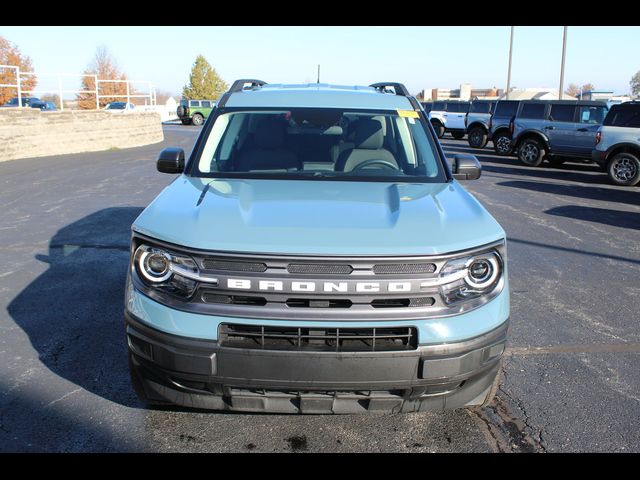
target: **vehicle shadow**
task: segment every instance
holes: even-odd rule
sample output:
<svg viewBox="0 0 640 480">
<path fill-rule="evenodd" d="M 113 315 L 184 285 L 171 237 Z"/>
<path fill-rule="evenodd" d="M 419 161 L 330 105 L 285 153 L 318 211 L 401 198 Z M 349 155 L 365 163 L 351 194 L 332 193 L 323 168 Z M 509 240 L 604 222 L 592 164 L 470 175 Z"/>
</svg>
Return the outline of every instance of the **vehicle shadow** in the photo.
<svg viewBox="0 0 640 480">
<path fill-rule="evenodd" d="M 470 147 L 460 147 L 456 145 L 442 145 L 446 153 L 451 154 L 458 151 L 475 155 L 482 164 L 483 172 L 487 172 L 532 177 L 581 183 L 610 185 L 606 175 L 597 165 L 578 161 L 568 161 L 557 167 L 544 162 L 541 167 L 530 167 L 523 165 L 514 156 L 503 156 L 493 155 L 489 149 L 474 149 Z"/>
<path fill-rule="evenodd" d="M 589 207 L 574 205 L 567 205 L 549 209 L 544 212 L 546 214 L 571 218 L 584 221 L 595 222 L 618 227 L 640 230 L 640 213 L 635 212 Z"/>
<path fill-rule="evenodd" d="M 130 385 L 127 361 L 127 347 L 123 325 L 124 289 L 129 253 L 130 226 L 143 209 L 138 207 L 119 207 L 100 210 L 60 229 L 49 242 L 49 255 L 36 255 L 37 260 L 48 264 L 48 269 L 33 281 L 12 300 L 7 309 L 14 321 L 27 335 L 41 362 L 55 374 L 96 395 L 125 406 L 136 407 L 140 405 Z"/>
<path fill-rule="evenodd" d="M 631 205 L 640 206 L 640 195 L 636 188 L 625 189 L 593 187 L 592 186 L 572 185 L 514 180 L 514 181 L 497 182 L 497 185 L 501 186 L 524 189 L 539 192 L 580 198 L 608 202 L 623 203 Z M 628 212 L 617 211 L 617 218 Z"/>
<path fill-rule="evenodd" d="M 598 167 L 589 165 L 572 164 L 570 165 L 564 164 L 558 167 L 529 167 L 515 163 L 518 160 L 512 160 L 513 163 L 502 162 L 498 165 L 487 164 L 487 161 L 479 157 L 482 163 L 483 171 L 488 172 L 539 178 L 553 180 L 560 180 L 564 182 L 611 185 L 605 173 L 601 172 Z M 487 160 L 492 163 L 498 163 L 493 160 Z"/>
</svg>

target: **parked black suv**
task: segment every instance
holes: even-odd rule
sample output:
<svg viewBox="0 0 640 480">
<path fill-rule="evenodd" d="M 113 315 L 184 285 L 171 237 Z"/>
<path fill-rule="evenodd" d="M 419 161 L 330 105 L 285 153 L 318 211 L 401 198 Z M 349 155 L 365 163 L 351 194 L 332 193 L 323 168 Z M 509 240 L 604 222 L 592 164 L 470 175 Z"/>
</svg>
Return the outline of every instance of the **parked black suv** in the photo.
<svg viewBox="0 0 640 480">
<path fill-rule="evenodd" d="M 511 134 L 510 125 L 521 101 L 517 100 L 499 100 L 495 106 L 489 122 L 489 136 L 493 144 L 496 154 L 503 156 L 508 155 L 512 152 L 511 143 Z"/>
<path fill-rule="evenodd" d="M 586 159 L 591 160 L 591 153 L 595 143 L 596 133 L 605 118 L 608 108 L 605 102 L 591 101 L 557 100 L 544 101 L 540 100 L 521 101 L 511 127 L 513 148 L 522 163 L 529 166 L 539 166 L 545 158 L 553 165 L 558 165 L 571 158 Z"/>
</svg>

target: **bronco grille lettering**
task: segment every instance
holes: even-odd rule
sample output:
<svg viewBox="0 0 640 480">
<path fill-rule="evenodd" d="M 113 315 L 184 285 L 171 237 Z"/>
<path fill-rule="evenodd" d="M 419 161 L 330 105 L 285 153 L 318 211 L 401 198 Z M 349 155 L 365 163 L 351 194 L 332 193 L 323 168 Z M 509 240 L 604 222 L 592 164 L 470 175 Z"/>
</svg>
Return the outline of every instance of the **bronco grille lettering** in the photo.
<svg viewBox="0 0 640 480">
<path fill-rule="evenodd" d="M 263 280 L 255 281 L 248 279 L 236 279 L 228 278 L 226 284 L 228 289 L 268 291 L 315 292 L 330 292 L 348 293 L 350 290 L 359 293 L 368 293 L 387 292 L 391 293 L 406 292 L 412 292 L 412 282 L 393 281 L 387 282 L 358 282 L 352 283 L 350 287 L 348 282 L 325 282 L 303 281 L 292 281 L 288 287 L 284 281 L 274 280 Z"/>
</svg>

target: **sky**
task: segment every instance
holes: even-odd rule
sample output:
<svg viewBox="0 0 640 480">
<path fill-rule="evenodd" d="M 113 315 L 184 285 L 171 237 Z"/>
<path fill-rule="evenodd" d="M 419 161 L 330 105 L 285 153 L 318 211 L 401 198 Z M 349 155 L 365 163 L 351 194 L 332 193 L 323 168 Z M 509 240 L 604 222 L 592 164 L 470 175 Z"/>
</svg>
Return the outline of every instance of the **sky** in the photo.
<svg viewBox="0 0 640 480">
<path fill-rule="evenodd" d="M 156 88 L 180 95 L 197 54 L 202 54 L 228 84 L 239 78 L 258 78 L 269 83 L 316 82 L 317 64 L 321 65 L 321 82 L 366 85 L 380 81 L 402 82 L 414 94 L 426 88 L 459 88 L 461 83 L 471 83 L 474 88 L 505 88 L 507 80 L 510 26 L 458 27 L 214 27 L 114 27 L 0 27 L 0 35 L 18 46 L 22 53 L 32 58 L 35 73 L 81 73 L 91 61 L 97 46 L 104 44 L 130 79 L 152 81 Z M 618 94 L 628 93 L 630 79 L 640 68 L 640 27 L 591 27 L 569 26 L 568 31 L 564 85 L 592 83 L 598 90 L 611 90 Z M 511 85 L 520 88 L 559 87 L 563 26 L 516 26 L 514 37 Z M 54 88 L 55 78 L 40 76 L 42 88 Z M 64 88 L 77 88 L 66 82 Z"/>
</svg>

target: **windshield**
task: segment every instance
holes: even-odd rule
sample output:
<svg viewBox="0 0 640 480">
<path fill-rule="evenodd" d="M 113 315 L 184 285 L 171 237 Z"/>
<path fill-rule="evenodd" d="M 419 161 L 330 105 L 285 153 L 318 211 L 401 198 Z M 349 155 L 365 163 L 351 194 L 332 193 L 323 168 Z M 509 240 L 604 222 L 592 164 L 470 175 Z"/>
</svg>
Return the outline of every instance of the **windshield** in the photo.
<svg viewBox="0 0 640 480">
<path fill-rule="evenodd" d="M 205 135 L 205 140 L 192 165 L 191 172 L 194 176 L 240 178 L 329 178 L 333 179 L 429 182 L 445 182 L 445 174 L 437 156 L 437 150 L 417 112 L 400 110 L 391 112 L 362 111 L 316 108 L 294 108 L 285 110 L 233 110 L 219 114 Z"/>
<path fill-rule="evenodd" d="M 122 102 L 117 102 L 115 103 L 110 103 L 107 107 L 107 109 L 125 109 L 126 104 Z"/>
</svg>

